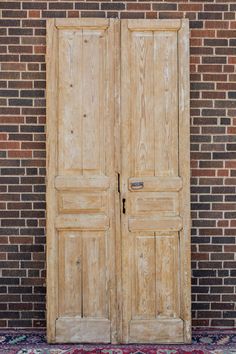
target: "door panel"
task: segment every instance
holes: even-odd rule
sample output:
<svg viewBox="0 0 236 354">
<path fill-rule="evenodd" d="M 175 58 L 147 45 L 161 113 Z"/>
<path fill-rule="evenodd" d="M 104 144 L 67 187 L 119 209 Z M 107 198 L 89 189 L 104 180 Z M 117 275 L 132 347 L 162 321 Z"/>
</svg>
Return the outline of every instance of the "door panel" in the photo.
<svg viewBox="0 0 236 354">
<path fill-rule="evenodd" d="M 153 99 L 155 103 L 154 108 L 154 125 L 155 137 L 154 141 L 155 161 L 155 176 L 178 176 L 178 124 L 178 70 L 177 66 L 178 62 L 178 42 L 177 31 L 170 31 L 167 29 L 162 31 L 153 31 L 153 45 L 154 51 L 153 55 L 154 69 L 154 94 Z"/>
<path fill-rule="evenodd" d="M 157 317 L 176 318 L 180 317 L 180 309 L 179 286 L 180 282 L 179 265 L 179 249 L 178 232 L 160 232 L 155 234 L 156 245 L 155 246 L 156 252 L 156 300 L 157 306 L 156 315 Z"/>
<path fill-rule="evenodd" d="M 122 104 L 121 119 L 121 156 L 122 160 L 121 171 L 123 211 L 121 220 L 122 232 L 123 338 L 123 342 L 177 342 L 190 341 L 190 295 L 186 290 L 186 286 L 190 287 L 189 257 L 185 260 L 186 252 L 189 252 L 189 221 L 185 220 L 189 212 L 189 176 L 188 133 L 185 137 L 180 128 L 187 132 L 189 128 L 188 105 L 188 97 L 183 95 L 187 89 L 188 68 L 187 55 L 188 50 L 187 21 L 181 20 L 171 23 L 170 21 L 126 20 L 121 23 L 121 100 Z"/>
<path fill-rule="evenodd" d="M 156 254 L 155 247 L 155 242 L 154 233 L 144 235 L 141 233 L 135 236 L 134 241 L 133 271 L 132 280 L 132 292 L 135 296 L 134 300 L 132 304 L 133 308 L 132 309 L 133 318 L 136 319 L 155 318 L 155 313 L 156 309 L 155 304 L 155 287 L 156 283 L 155 276 L 156 272 L 155 267 L 155 258 Z"/>
<path fill-rule="evenodd" d="M 90 318 L 108 318 L 109 314 L 109 304 L 106 299 L 109 299 L 108 288 L 108 284 L 106 264 L 106 253 L 105 248 L 107 241 L 106 233 L 102 232 L 83 232 L 83 316 Z"/>
<path fill-rule="evenodd" d="M 73 233 L 66 231 L 65 232 L 61 231 L 59 234 L 59 260 L 60 258 L 59 267 L 59 289 L 63 289 L 59 294 L 59 317 L 64 316 L 73 316 L 74 312 L 76 315 L 81 317 L 82 311 L 82 295 L 81 282 L 82 278 L 81 273 L 81 263 L 82 245 L 81 234 L 77 230 Z"/>
<path fill-rule="evenodd" d="M 190 307 L 190 260 L 189 135 L 188 20 L 128 20 L 100 19 L 49 19 L 48 23 L 47 50 L 47 321 L 49 342 L 77 342 L 132 343 L 189 342 L 191 338 Z"/>
<path fill-rule="evenodd" d="M 114 137 L 115 133 L 117 96 L 116 77 L 116 49 L 111 53 L 110 48 L 116 45 L 117 37 L 117 22 L 113 20 L 73 20 L 57 19 L 48 22 L 48 111 L 48 145 L 47 168 L 48 172 L 47 195 L 47 226 L 48 248 L 47 257 L 48 271 L 47 277 L 48 341 L 53 342 L 110 342 L 116 340 L 116 292 L 116 265 L 114 261 L 115 247 L 115 214 L 120 212 L 116 208 L 117 191 L 116 154 Z"/>
<path fill-rule="evenodd" d="M 107 74 L 106 61 L 107 57 L 106 48 L 108 37 L 105 29 L 98 30 L 100 28 L 88 30 L 86 27 L 81 30 L 59 30 L 58 38 L 59 52 L 59 63 L 58 67 L 59 73 L 58 108 L 59 122 L 59 147 L 60 161 L 59 168 L 60 174 L 64 174 L 89 175 L 106 175 L 105 168 L 104 154 L 105 144 L 104 138 L 107 109 L 107 93 L 106 80 Z"/>
</svg>

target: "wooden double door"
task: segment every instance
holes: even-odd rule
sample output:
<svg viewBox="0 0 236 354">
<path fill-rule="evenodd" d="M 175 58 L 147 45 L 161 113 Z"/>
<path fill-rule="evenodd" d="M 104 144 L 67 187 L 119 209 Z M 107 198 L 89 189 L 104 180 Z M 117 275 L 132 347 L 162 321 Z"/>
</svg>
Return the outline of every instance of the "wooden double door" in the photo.
<svg viewBox="0 0 236 354">
<path fill-rule="evenodd" d="M 56 19 L 48 21 L 47 34 L 47 321 L 49 342 L 161 343 L 176 342 L 189 342 L 191 338 L 190 307 L 190 274 L 189 129 L 188 20 L 129 20 L 101 19 Z"/>
</svg>

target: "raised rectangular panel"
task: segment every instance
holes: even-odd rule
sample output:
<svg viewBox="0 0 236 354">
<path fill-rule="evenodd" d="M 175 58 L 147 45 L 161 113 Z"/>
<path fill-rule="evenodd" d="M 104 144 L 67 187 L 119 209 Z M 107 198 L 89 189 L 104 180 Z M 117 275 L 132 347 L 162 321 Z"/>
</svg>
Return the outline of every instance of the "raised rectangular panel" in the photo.
<svg viewBox="0 0 236 354">
<path fill-rule="evenodd" d="M 180 316 L 180 280 L 181 276 L 179 270 L 180 265 L 179 260 L 180 255 L 179 250 L 179 232 L 156 232 L 155 235 L 156 244 L 155 248 L 156 266 L 156 317 L 177 318 Z"/>
<path fill-rule="evenodd" d="M 182 179 L 179 177 L 132 177 L 134 178 L 129 178 L 129 186 L 128 184 L 129 191 L 134 192 L 176 192 L 182 189 Z"/>
<path fill-rule="evenodd" d="M 73 215 L 69 214 L 62 214 L 57 217 L 55 221 L 55 226 L 57 229 L 61 229 L 94 230 L 105 230 L 109 228 L 109 219 L 110 218 L 105 215 L 95 214 L 94 215 L 90 214 L 77 214 Z"/>
<path fill-rule="evenodd" d="M 59 92 L 58 101 L 59 107 L 58 111 L 59 115 L 59 147 L 60 163 L 59 168 L 60 174 L 72 174 L 76 171 L 77 175 L 98 175 L 105 174 L 105 156 L 104 147 L 105 115 L 107 99 L 106 92 L 108 83 L 104 78 L 106 75 L 106 42 L 107 36 L 104 29 L 88 29 L 76 30 L 71 29 L 63 30 L 59 30 Z"/>
<path fill-rule="evenodd" d="M 58 256 L 60 260 L 59 265 L 59 286 L 60 290 L 59 295 L 59 316 L 71 316 L 69 317 L 77 316 L 82 317 L 82 233 L 77 231 L 66 231 L 59 233 L 59 252 Z"/>
<path fill-rule="evenodd" d="M 83 316 L 90 318 L 108 318 L 109 303 L 108 292 L 108 282 L 107 278 L 110 273 L 106 267 L 106 249 L 107 237 L 106 233 L 102 232 L 83 232 Z"/>
<path fill-rule="evenodd" d="M 182 218 L 177 216 L 173 217 L 169 216 L 165 217 L 161 216 L 159 217 L 130 217 L 128 221 L 128 225 L 129 231 L 133 232 L 134 231 L 155 231 L 159 230 L 172 231 L 179 231 L 181 230 L 183 226 L 182 222 Z"/>
<path fill-rule="evenodd" d="M 156 271 L 155 248 L 155 238 L 154 233 L 144 234 L 135 234 L 130 237 L 135 237 L 134 242 L 133 268 L 132 271 L 133 276 L 132 283 L 133 300 L 132 307 L 132 319 L 144 318 L 148 319 L 156 317 L 156 299 L 155 295 L 156 285 Z"/>
<path fill-rule="evenodd" d="M 184 341 L 183 330 L 184 332 L 184 323 L 182 319 L 156 319 L 154 320 L 131 320 L 129 327 L 130 327 L 129 332 L 131 342 L 144 343 L 171 343 L 175 342 L 180 343 Z"/>
<path fill-rule="evenodd" d="M 130 213 L 133 215 L 144 215 L 151 214 L 166 216 L 175 216 L 179 214 L 179 204 L 178 193 L 155 193 L 149 192 L 151 193 L 139 193 L 130 195 L 130 200 L 131 208 Z"/>
<path fill-rule="evenodd" d="M 64 193 L 60 193 L 59 198 L 59 212 L 62 213 L 92 213 L 105 212 L 106 200 L 106 195 L 99 193 L 84 193 L 78 192 L 76 193 L 66 192 Z"/>
<path fill-rule="evenodd" d="M 83 342 L 88 343 L 109 343 L 111 340 L 110 333 L 110 329 L 111 323 L 109 320 L 100 318 L 101 319 L 84 319 L 74 318 L 62 317 L 56 320 L 56 341 L 58 342 L 79 343 Z"/>
<path fill-rule="evenodd" d="M 98 190 L 107 190 L 110 186 L 110 178 L 105 176 L 99 177 L 90 177 L 66 176 L 56 176 L 54 182 L 55 180 L 55 188 L 58 190 L 63 190 L 68 191 L 73 190 L 73 191 L 77 190 L 81 191 Z"/>
</svg>

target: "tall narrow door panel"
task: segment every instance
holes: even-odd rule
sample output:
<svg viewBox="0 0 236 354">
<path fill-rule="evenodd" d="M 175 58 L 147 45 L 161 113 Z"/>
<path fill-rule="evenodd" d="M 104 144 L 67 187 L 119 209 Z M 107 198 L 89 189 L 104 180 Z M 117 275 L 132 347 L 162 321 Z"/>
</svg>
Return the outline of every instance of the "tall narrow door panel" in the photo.
<svg viewBox="0 0 236 354">
<path fill-rule="evenodd" d="M 121 25 L 121 137 L 122 154 L 121 175 L 122 186 L 121 191 L 123 204 L 122 225 L 123 342 L 186 342 L 191 340 L 190 321 L 190 312 L 189 217 L 189 153 L 188 62 L 188 23 L 184 20 L 165 21 L 133 20 L 124 20 Z"/>
<path fill-rule="evenodd" d="M 116 305 L 116 284 L 114 256 L 115 252 L 115 214 L 120 212 L 114 208 L 117 195 L 116 151 L 114 142 L 116 118 L 116 66 L 117 50 L 115 46 L 118 39 L 117 21 L 102 19 L 67 20 L 58 19 L 48 21 L 48 97 L 48 141 L 47 226 L 47 255 L 48 276 L 47 280 L 48 294 L 47 308 L 48 312 L 48 339 L 52 342 L 109 342 L 114 340 L 116 317 L 115 311 Z"/>
</svg>

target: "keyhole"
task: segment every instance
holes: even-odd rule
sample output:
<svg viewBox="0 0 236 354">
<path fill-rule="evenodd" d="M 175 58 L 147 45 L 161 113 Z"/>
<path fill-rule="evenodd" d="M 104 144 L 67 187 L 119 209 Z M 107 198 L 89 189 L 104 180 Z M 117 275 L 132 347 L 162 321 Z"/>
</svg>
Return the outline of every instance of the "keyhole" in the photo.
<svg viewBox="0 0 236 354">
<path fill-rule="evenodd" d="M 122 200 L 123 209 L 122 207 L 123 210 L 122 211 L 124 215 L 126 212 L 126 207 L 125 206 L 126 200 L 124 197 Z"/>
</svg>

